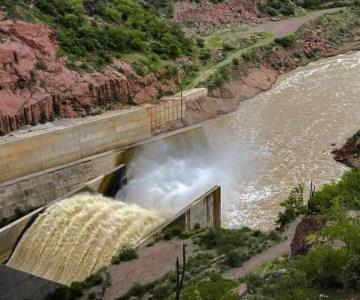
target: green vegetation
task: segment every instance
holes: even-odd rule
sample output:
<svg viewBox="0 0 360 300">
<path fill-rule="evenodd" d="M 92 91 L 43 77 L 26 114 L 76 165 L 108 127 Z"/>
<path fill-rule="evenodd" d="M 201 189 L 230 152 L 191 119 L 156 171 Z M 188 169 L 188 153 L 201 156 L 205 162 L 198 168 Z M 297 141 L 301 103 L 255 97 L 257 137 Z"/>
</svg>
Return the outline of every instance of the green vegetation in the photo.
<svg viewBox="0 0 360 300">
<path fill-rule="evenodd" d="M 311 200 L 310 204 L 315 210 L 317 212 L 322 214 L 333 215 L 335 214 L 335 210 L 339 210 L 339 208 L 345 208 L 349 210 L 360 210 L 360 170 L 356 169 L 352 171 L 345 174 L 340 182 L 328 184 L 324 186 L 321 190 L 317 192 Z"/>
<path fill-rule="evenodd" d="M 297 216 L 301 215 L 306 213 L 306 208 L 304 204 L 303 193 L 304 195 L 304 186 L 301 184 L 299 184 L 293 188 L 290 193 L 287 199 L 285 199 L 280 205 L 285 208 L 284 209 L 284 210 L 280 212 L 278 218 L 276 222 L 278 225 L 283 226 L 295 220 Z"/>
<path fill-rule="evenodd" d="M 220 274 L 214 273 L 209 279 L 200 281 L 193 284 L 189 286 L 184 289 L 181 295 L 181 299 L 184 300 L 204 299 L 209 300 L 234 300 L 238 299 L 234 290 L 237 286 L 237 283 L 235 281 L 223 279 Z"/>
<path fill-rule="evenodd" d="M 306 255 L 279 259 L 269 263 L 263 268 L 247 276 L 246 281 L 249 288 L 249 296 L 271 299 L 319 299 L 320 293 L 331 299 L 347 299 L 349 294 L 359 290 L 360 284 L 360 219 L 358 218 L 360 206 L 360 169 L 353 169 L 345 174 L 339 182 L 326 185 L 310 199 L 309 207 L 315 208 L 315 218 L 328 218 L 328 223 L 312 236 L 310 249 Z M 292 192 L 293 196 L 288 197 L 294 199 L 288 202 L 294 211 L 298 209 L 303 210 L 301 198 L 302 189 L 297 187 Z"/>
<path fill-rule="evenodd" d="M 191 39 L 186 38 L 179 25 L 173 22 L 163 20 L 154 10 L 144 6 L 136 0 L 114 0 L 110 1 L 90 0 L 85 1 L 81 0 L 28 0 L 22 1 L 2 0 L 1 5 L 6 7 L 10 17 L 24 17 L 23 12 L 26 8 L 31 15 L 33 21 L 40 21 L 54 28 L 63 51 L 74 59 L 93 64 L 95 66 L 100 67 L 111 62 L 113 57 L 117 57 L 134 52 L 143 53 L 147 56 L 154 55 L 158 56 L 162 59 L 174 59 L 182 55 L 192 55 L 194 44 Z"/>
<path fill-rule="evenodd" d="M 230 81 L 231 77 L 231 71 L 230 66 L 227 65 L 219 69 L 213 74 L 210 77 L 207 83 L 209 89 L 213 89 L 217 87 L 220 87 L 226 83 Z"/>
<path fill-rule="evenodd" d="M 123 261 L 129 261 L 138 257 L 137 251 L 135 248 L 128 246 L 124 245 L 120 247 L 120 248 L 117 252 L 112 258 L 111 263 L 114 264 L 118 264 Z"/>
<path fill-rule="evenodd" d="M 284 47 L 285 48 L 287 48 L 293 45 L 296 41 L 296 35 L 293 34 L 282 38 L 276 38 L 274 41 L 275 43 L 280 45 Z"/>
</svg>

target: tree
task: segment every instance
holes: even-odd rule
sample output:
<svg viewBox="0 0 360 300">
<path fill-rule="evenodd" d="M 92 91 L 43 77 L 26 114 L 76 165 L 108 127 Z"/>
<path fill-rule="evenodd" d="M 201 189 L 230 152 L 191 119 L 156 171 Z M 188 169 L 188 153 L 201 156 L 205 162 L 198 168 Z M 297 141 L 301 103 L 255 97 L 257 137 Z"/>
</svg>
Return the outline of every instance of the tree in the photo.
<svg viewBox="0 0 360 300">
<path fill-rule="evenodd" d="M 297 184 L 291 191 L 287 199 L 280 203 L 281 206 L 285 208 L 285 210 L 279 213 L 278 219 L 277 219 L 276 223 L 282 226 L 291 222 L 298 216 L 301 214 L 305 214 L 306 212 L 306 208 L 304 204 L 303 194 L 304 190 L 304 185 L 302 184 Z"/>
</svg>

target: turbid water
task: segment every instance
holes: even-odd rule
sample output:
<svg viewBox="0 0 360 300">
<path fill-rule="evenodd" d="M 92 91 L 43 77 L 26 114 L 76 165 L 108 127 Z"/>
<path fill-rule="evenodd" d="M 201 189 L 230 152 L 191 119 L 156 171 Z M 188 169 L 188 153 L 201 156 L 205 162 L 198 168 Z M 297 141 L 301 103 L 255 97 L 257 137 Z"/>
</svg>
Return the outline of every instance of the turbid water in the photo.
<svg viewBox="0 0 360 300">
<path fill-rule="evenodd" d="M 141 208 L 136 205 L 111 200 L 100 195 L 80 194 L 68 199 L 58 202 L 50 207 L 36 219 L 34 223 L 24 234 L 7 265 L 60 283 L 68 284 L 74 281 L 81 281 L 100 268 L 110 263 L 112 257 L 119 247 L 124 244 L 133 244 L 137 242 L 165 219 L 158 213 Z"/>
<path fill-rule="evenodd" d="M 272 226 L 279 210 L 279 204 L 297 182 L 308 185 L 311 180 L 318 186 L 341 177 L 346 168 L 333 160 L 331 152 L 335 143 L 338 148 L 350 136 L 360 128 L 360 52 L 349 55 L 342 55 L 313 63 L 281 76 L 272 89 L 240 104 L 236 112 L 205 123 L 206 132 L 211 145 L 219 160 L 226 160 L 230 155 L 232 163 L 227 165 L 226 178 L 222 178 L 219 183 L 223 185 L 225 209 L 224 215 L 226 225 L 233 227 L 244 225 L 266 229 Z"/>
<path fill-rule="evenodd" d="M 339 146 L 360 127 L 360 52 L 318 61 L 281 76 L 272 89 L 240 104 L 236 112 L 202 123 L 209 141 L 212 154 L 196 151 L 198 145 L 196 139 L 189 141 L 186 151 L 179 151 L 168 145 L 161 145 L 154 151 L 141 151 L 129 164 L 129 183 L 122 198 L 126 201 L 137 203 L 144 207 L 163 211 L 165 213 L 173 213 L 185 206 L 191 200 L 215 184 L 222 185 L 223 220 L 224 226 L 237 227 L 244 225 L 265 229 L 272 228 L 280 208 L 279 204 L 284 199 L 295 184 L 304 183 L 307 187 L 312 180 L 318 187 L 325 183 L 340 178 L 346 168 L 334 160 L 331 153 L 335 146 Z"/>
</svg>

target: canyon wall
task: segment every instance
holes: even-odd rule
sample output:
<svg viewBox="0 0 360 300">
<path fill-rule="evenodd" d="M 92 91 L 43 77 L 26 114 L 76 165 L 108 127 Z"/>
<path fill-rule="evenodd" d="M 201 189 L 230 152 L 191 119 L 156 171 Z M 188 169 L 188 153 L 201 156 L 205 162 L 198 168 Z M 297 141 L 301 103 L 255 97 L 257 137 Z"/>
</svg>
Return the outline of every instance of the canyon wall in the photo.
<svg viewBox="0 0 360 300">
<path fill-rule="evenodd" d="M 96 71 L 89 73 L 81 74 L 69 69 L 66 57 L 58 58 L 59 46 L 54 32 L 46 26 L 19 21 L 7 20 L 0 14 L 0 136 L 27 125 L 34 125 L 63 118 L 81 117 L 101 113 L 102 110 L 120 108 L 129 103 L 141 103 L 157 96 L 161 93 L 172 91 L 182 77 L 181 73 L 170 79 L 160 79 L 162 74 L 149 73 L 145 76 L 138 76 L 132 67 L 124 62 L 114 59 L 112 63 L 100 72 Z M 127 70 L 122 73 L 118 70 Z"/>
</svg>

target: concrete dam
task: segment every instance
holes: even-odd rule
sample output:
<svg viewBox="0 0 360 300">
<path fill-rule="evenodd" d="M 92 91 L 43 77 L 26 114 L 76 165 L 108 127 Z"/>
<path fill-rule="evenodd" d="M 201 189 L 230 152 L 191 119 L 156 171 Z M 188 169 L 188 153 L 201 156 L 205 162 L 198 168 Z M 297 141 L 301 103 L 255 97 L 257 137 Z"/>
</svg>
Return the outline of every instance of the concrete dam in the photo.
<svg viewBox="0 0 360 300">
<path fill-rule="evenodd" d="M 188 230 L 198 225 L 205 227 L 220 226 L 221 219 L 220 188 L 208 183 L 203 173 L 209 153 L 206 137 L 200 127 L 180 130 L 143 141 L 122 147 L 120 138 L 120 147 L 72 162 L 43 170 L 4 182 L 1 186 L 7 194 L 9 200 L 13 201 L 8 209 L 20 204 L 25 206 L 30 203 L 34 207 L 43 206 L 0 229 L 0 258 L 9 267 L 63 284 L 69 284 L 74 281 L 81 281 L 104 266 L 110 265 L 113 254 L 124 244 L 139 246 L 166 228 L 176 225 Z M 54 132 L 46 130 L 43 134 L 35 134 L 39 144 Z M 44 178 L 46 183 L 52 180 L 52 186 L 38 185 Z M 55 132 L 58 136 L 69 130 L 66 128 Z M 73 136 L 79 129 L 83 130 L 82 125 L 74 127 Z M 190 176 L 178 177 L 179 171 Z M 60 154 L 58 159 L 65 160 Z M 19 203 L 12 200 L 24 200 Z M 91 133 L 91 126 L 86 130 Z M 10 191 L 17 190 L 17 194 Z M 2 213 L 7 213 L 5 208 Z M 20 139 L 14 142 L 19 143 Z"/>
</svg>

